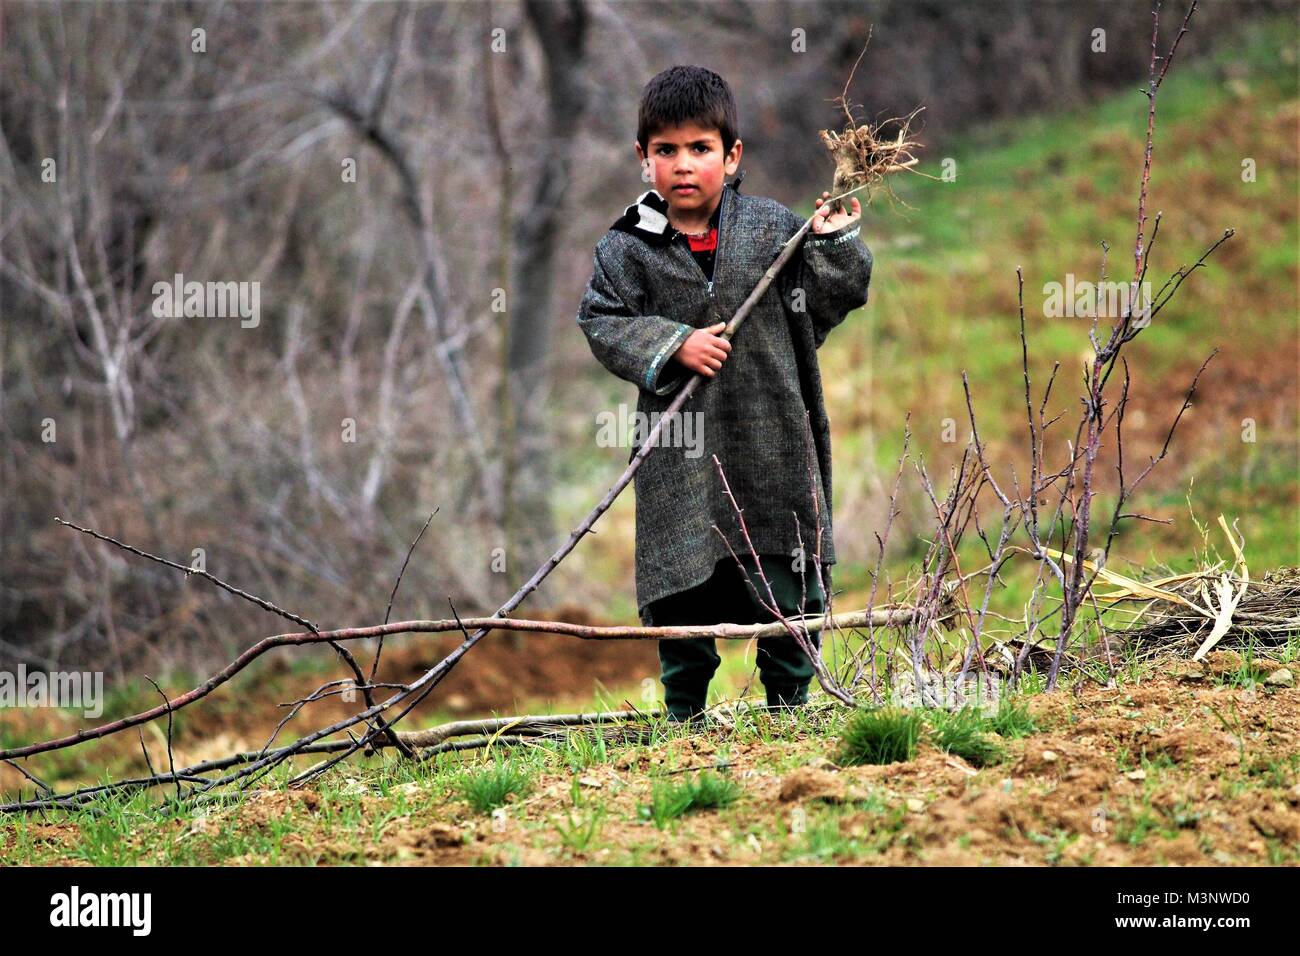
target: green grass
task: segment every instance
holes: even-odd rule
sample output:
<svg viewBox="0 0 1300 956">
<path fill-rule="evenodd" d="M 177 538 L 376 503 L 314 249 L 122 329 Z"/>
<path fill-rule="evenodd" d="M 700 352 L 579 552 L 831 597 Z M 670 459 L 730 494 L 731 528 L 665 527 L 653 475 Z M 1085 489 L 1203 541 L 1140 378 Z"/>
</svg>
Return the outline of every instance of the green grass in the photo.
<svg viewBox="0 0 1300 956">
<path fill-rule="evenodd" d="M 988 719 L 988 726 L 991 731 L 1007 739 L 1016 739 L 1036 733 L 1038 728 L 1024 701 L 1019 697 L 1005 694 L 999 700 L 998 711 Z"/>
<path fill-rule="evenodd" d="M 567 822 L 558 822 L 556 827 L 564 847 L 574 853 L 583 853 L 593 846 L 598 838 L 607 815 L 603 808 L 597 807 L 584 814 L 570 812 L 566 814 Z"/>
<path fill-rule="evenodd" d="M 736 801 L 743 792 L 743 788 L 736 782 L 722 775 L 704 771 L 693 779 L 677 782 L 657 782 L 653 788 L 650 803 L 640 805 L 639 811 L 644 819 L 653 821 L 656 826 L 662 829 L 671 821 L 691 812 L 724 807 Z"/>
<path fill-rule="evenodd" d="M 915 756 L 923 725 L 922 715 L 915 711 L 896 708 L 873 708 L 857 712 L 846 721 L 841 736 L 840 762 L 847 765 L 882 764 L 908 761 Z"/>
<path fill-rule="evenodd" d="M 603 735 L 598 732 L 594 733 L 575 732 L 567 736 L 565 743 L 565 749 L 570 768 L 575 772 L 608 760 L 608 745 Z"/>
<path fill-rule="evenodd" d="M 1073 843 L 1078 840 L 1081 834 L 1057 828 L 1050 834 L 1044 834 L 1034 831 L 1029 831 L 1026 835 L 1031 841 L 1049 849 L 1045 859 L 1048 865 L 1055 865 L 1060 862 L 1066 849 Z"/>
<path fill-rule="evenodd" d="M 989 721 L 983 718 L 976 707 L 967 706 L 955 711 L 933 710 L 927 712 L 934 731 L 934 742 L 940 749 L 961 757 L 973 766 L 982 767 L 999 762 L 1006 758 L 1006 750 L 1002 745 L 989 737 L 987 730 Z"/>
<path fill-rule="evenodd" d="M 929 724 L 929 739 L 942 751 L 960 756 L 976 768 L 999 763 L 1007 757 L 1007 750 L 999 738 L 1012 739 L 1033 734 L 1037 728 L 1025 705 L 1018 700 L 1003 696 L 994 715 L 984 716 L 976 705 L 967 705 L 958 709 L 929 708 L 914 710 L 899 708 L 876 708 L 859 711 L 846 721 L 841 737 L 840 758 L 847 764 L 884 764 L 912 760 Z"/>
<path fill-rule="evenodd" d="M 478 812 L 487 813 L 509 802 L 512 797 L 523 797 L 531 788 L 531 776 L 512 761 L 497 758 L 489 767 L 466 771 L 459 776 L 454 785 L 457 792 Z"/>
<path fill-rule="evenodd" d="M 852 808 L 826 807 L 815 812 L 803 823 L 801 832 L 793 828 L 786 830 L 783 835 L 786 845 L 782 855 L 784 861 L 826 863 L 865 860 L 879 855 L 897 838 L 904 825 L 906 813 L 898 808 L 870 807 L 865 821 Z M 855 834 L 849 829 L 855 819 L 860 822 L 859 833 Z"/>
</svg>

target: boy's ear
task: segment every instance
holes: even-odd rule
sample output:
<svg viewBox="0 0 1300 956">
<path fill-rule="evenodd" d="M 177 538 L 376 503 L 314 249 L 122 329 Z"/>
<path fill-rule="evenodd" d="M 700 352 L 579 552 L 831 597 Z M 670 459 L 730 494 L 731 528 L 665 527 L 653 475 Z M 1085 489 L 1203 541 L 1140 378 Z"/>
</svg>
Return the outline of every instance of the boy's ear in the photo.
<svg viewBox="0 0 1300 956">
<path fill-rule="evenodd" d="M 724 163 L 724 169 L 727 175 L 734 175 L 739 168 L 743 149 L 743 142 L 738 138 L 733 144 L 732 149 Z"/>
</svg>

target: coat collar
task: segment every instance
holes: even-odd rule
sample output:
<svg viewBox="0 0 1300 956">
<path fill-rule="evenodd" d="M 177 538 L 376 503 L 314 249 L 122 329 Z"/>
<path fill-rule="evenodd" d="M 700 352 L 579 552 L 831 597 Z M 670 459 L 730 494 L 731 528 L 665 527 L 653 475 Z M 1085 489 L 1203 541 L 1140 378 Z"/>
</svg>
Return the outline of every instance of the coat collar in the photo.
<svg viewBox="0 0 1300 956">
<path fill-rule="evenodd" d="M 627 206 L 622 215 L 610 228 L 639 237 L 652 246 L 668 246 L 678 233 L 667 219 L 668 201 L 654 188 L 643 193 L 634 203 Z M 726 190 L 737 191 L 744 176 L 743 169 L 732 183 L 723 183 L 723 193 L 714 217 L 720 222 L 726 199 Z"/>
</svg>

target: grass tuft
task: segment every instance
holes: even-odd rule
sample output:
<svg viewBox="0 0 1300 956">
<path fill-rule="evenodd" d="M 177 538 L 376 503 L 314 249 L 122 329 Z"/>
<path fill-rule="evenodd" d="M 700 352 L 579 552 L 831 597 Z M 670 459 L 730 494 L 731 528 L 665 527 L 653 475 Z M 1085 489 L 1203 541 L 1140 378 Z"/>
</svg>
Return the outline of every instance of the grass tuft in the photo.
<svg viewBox="0 0 1300 956">
<path fill-rule="evenodd" d="M 1005 739 L 1019 739 L 1036 733 L 1039 729 L 1028 708 L 1019 697 L 1005 695 L 1000 699 L 997 712 L 988 719 L 988 728 Z"/>
<path fill-rule="evenodd" d="M 1002 745 L 990 739 L 985 730 L 987 723 L 976 707 L 968 706 L 956 711 L 936 709 L 929 713 L 930 721 L 934 729 L 935 744 L 946 752 L 958 755 L 974 766 L 980 767 L 999 762 L 1007 755 Z"/>
<path fill-rule="evenodd" d="M 455 779 L 453 787 L 474 809 L 482 813 L 489 813 L 494 809 L 507 803 L 511 795 L 522 796 L 531 789 L 531 780 L 528 774 L 508 762 L 498 759 L 491 767 L 464 772 Z"/>
<path fill-rule="evenodd" d="M 650 804 L 643 804 L 639 809 L 643 818 L 652 820 L 661 830 L 670 820 L 680 817 L 689 812 L 724 807 L 737 800 L 743 791 L 742 787 L 734 781 L 720 775 L 706 771 L 699 774 L 695 779 L 676 783 L 657 783 L 653 789 Z"/>
<path fill-rule="evenodd" d="M 841 734 L 841 753 L 839 762 L 844 765 L 883 764 L 908 761 L 914 757 L 922 728 L 922 717 L 918 713 L 903 709 L 885 707 L 860 711 L 848 719 Z"/>
</svg>

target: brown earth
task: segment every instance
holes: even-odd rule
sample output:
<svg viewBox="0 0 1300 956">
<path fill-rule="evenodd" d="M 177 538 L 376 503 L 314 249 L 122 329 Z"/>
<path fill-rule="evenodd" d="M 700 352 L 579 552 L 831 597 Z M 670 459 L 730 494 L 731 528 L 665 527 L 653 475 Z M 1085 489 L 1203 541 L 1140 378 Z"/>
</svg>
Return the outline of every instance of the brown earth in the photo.
<svg viewBox="0 0 1300 956">
<path fill-rule="evenodd" d="M 575 771 L 559 763 L 537 777 L 529 796 L 510 802 L 497 819 L 474 811 L 448 787 L 420 782 L 401 784 L 382 797 L 359 766 L 348 769 L 342 791 L 358 800 L 365 826 L 345 839 L 326 817 L 320 793 L 267 791 L 196 821 L 170 821 L 132 838 L 162 854 L 172 840 L 192 839 L 226 825 L 263 830 L 287 815 L 294 829 L 279 842 L 287 862 L 438 865 L 611 863 L 729 865 L 788 863 L 999 865 L 1221 865 L 1300 863 L 1300 692 L 1293 688 L 1247 690 L 1214 684 L 1215 662 L 1202 669 L 1179 667 L 1179 673 L 1112 690 L 1095 686 L 1028 699 L 1040 731 L 1025 739 L 1006 741 L 1008 760 L 982 769 L 925 744 L 911 761 L 880 766 L 840 766 L 836 738 L 772 724 L 775 740 L 740 739 L 728 730 L 714 730 L 614 752 L 610 760 Z M 658 782 L 684 780 L 683 769 L 720 769 L 744 791 L 737 802 L 723 809 L 690 813 L 662 832 L 637 812 Z M 49 862 L 62 861 L 78 837 L 74 824 L 42 824 L 33 832 Z M 566 848 L 561 833 L 597 807 L 605 816 L 589 848 Z M 830 835 L 832 848 L 820 857 L 810 849 L 812 831 Z M 256 858 L 238 857 L 221 863 L 258 863 Z M 575 786 L 584 805 L 573 809 Z"/>
</svg>

